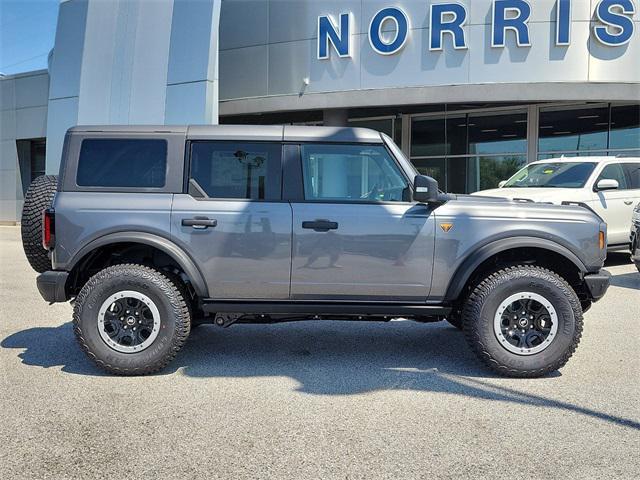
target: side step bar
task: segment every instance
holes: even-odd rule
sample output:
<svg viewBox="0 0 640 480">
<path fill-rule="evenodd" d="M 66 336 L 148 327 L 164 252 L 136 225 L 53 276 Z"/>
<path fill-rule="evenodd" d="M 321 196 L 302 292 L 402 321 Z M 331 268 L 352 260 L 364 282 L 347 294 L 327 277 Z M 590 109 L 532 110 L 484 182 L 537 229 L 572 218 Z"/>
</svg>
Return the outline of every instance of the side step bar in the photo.
<svg viewBox="0 0 640 480">
<path fill-rule="evenodd" d="M 358 315 L 367 316 L 372 315 L 399 316 L 447 316 L 452 309 L 448 307 L 420 304 L 366 303 L 318 302 L 286 301 L 274 301 L 248 302 L 239 300 L 227 301 L 219 301 L 208 299 L 203 301 L 203 310 L 210 313 L 223 312 L 249 314 L 280 314 L 309 315 Z"/>
</svg>

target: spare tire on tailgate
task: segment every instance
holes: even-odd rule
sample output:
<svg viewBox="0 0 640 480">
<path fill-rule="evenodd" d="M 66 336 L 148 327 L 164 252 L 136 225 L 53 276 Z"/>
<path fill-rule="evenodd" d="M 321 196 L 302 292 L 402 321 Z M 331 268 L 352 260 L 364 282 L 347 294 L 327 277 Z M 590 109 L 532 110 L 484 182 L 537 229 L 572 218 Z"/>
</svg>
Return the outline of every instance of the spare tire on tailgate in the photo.
<svg viewBox="0 0 640 480">
<path fill-rule="evenodd" d="M 28 188 L 25 198 L 21 219 L 21 232 L 23 248 L 26 256 L 30 264 L 35 271 L 41 273 L 52 269 L 51 263 L 48 253 L 42 246 L 42 221 L 43 211 L 51 206 L 57 187 L 58 176 L 53 175 L 44 175 L 35 179 Z"/>
</svg>

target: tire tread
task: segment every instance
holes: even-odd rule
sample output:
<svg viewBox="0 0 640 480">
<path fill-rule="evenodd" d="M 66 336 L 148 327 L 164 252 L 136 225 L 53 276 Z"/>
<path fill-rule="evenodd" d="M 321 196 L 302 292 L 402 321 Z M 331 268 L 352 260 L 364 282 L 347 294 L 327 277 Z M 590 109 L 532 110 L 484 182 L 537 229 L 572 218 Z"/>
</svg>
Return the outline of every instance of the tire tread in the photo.
<svg viewBox="0 0 640 480">
<path fill-rule="evenodd" d="M 462 316 L 463 329 L 467 343 L 474 352 L 490 369 L 499 374 L 505 376 L 523 378 L 530 378 L 539 377 L 562 368 L 568 361 L 574 353 L 581 339 L 583 328 L 583 318 L 582 309 L 578 298 L 574 291 L 567 281 L 554 272 L 542 267 L 533 265 L 515 265 L 498 270 L 490 274 L 475 287 L 465 303 Z M 499 362 L 483 342 L 477 328 L 483 304 L 493 289 L 501 283 L 523 277 L 533 277 L 542 279 L 553 284 L 565 293 L 571 305 L 575 318 L 575 329 L 572 343 L 562 356 L 544 368 L 536 369 L 525 369 L 509 367 Z"/>
<path fill-rule="evenodd" d="M 158 372 L 164 368 L 170 363 L 185 344 L 190 332 L 190 308 L 184 297 L 182 289 L 167 275 L 151 267 L 135 264 L 124 263 L 105 268 L 89 279 L 76 298 L 73 314 L 73 326 L 76 337 L 82 349 L 98 367 L 112 374 L 121 375 L 146 375 Z M 87 297 L 96 286 L 108 279 L 123 276 L 134 276 L 156 285 L 169 300 L 176 320 L 175 334 L 172 339 L 172 344 L 167 354 L 151 364 L 134 368 L 121 368 L 103 361 L 89 346 L 85 340 L 81 324 L 81 317 L 84 303 Z"/>
</svg>

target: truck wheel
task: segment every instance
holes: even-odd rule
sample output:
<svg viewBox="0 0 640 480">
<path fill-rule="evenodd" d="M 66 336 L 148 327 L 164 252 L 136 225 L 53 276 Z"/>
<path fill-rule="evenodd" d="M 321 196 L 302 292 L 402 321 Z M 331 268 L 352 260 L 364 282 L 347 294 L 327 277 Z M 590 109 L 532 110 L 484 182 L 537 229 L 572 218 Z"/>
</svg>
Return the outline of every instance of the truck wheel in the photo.
<svg viewBox="0 0 640 480">
<path fill-rule="evenodd" d="M 52 269 L 51 263 L 48 253 L 42 246 L 42 219 L 43 211 L 51 206 L 57 187 L 58 176 L 53 175 L 44 175 L 35 179 L 29 187 L 26 194 L 21 217 L 21 233 L 23 248 L 26 256 L 31 266 L 36 272 L 41 273 Z"/>
<path fill-rule="evenodd" d="M 581 337 L 583 325 L 582 310 L 576 294 L 563 278 L 552 272 L 540 267 L 527 265 L 506 268 L 489 275 L 474 290 L 468 299 L 463 310 L 463 328 L 468 344 L 484 363 L 499 374 L 512 377 L 540 377 L 564 366 L 576 349 Z"/>
<path fill-rule="evenodd" d="M 139 265 L 121 264 L 106 268 L 90 278 L 77 296 L 73 314 L 74 332 L 83 350 L 98 366 L 111 373 L 122 375 L 145 375 L 161 370 L 173 359 L 185 343 L 190 331 L 190 311 L 180 288 L 164 274 L 152 268 Z"/>
</svg>

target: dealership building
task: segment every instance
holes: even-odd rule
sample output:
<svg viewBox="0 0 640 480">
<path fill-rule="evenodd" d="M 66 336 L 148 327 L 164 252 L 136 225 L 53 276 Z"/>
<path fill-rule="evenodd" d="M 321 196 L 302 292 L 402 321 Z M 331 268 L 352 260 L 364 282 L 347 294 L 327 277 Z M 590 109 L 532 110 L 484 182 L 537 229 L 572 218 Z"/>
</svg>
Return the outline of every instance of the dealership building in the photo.
<svg viewBox="0 0 640 480">
<path fill-rule="evenodd" d="M 300 0 L 63 0 L 60 4 L 55 43 L 45 70 L 0 77 L 0 222 L 18 222 L 26 189 L 33 178 L 45 173 L 57 173 L 66 129 L 77 124 L 296 124 L 370 127 L 392 136 L 420 172 L 436 177 L 445 191 L 468 192 L 493 187 L 528 162 L 551 157 L 598 155 L 640 156 L 640 7 L 637 0 Z"/>
</svg>

